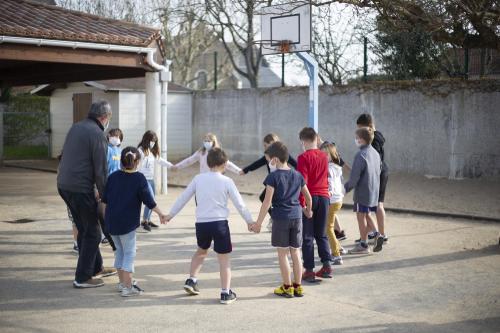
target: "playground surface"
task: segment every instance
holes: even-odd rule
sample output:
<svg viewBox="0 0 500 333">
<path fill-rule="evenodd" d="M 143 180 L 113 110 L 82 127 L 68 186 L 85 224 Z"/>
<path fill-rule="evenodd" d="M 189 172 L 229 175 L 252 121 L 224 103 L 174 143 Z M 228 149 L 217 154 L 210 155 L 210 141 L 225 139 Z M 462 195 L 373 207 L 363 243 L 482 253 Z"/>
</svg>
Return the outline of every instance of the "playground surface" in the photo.
<svg viewBox="0 0 500 333">
<path fill-rule="evenodd" d="M 334 278 L 317 285 L 305 285 L 305 298 L 283 299 L 272 294 L 280 279 L 275 251 L 270 247 L 270 234 L 266 232 L 256 235 L 247 232 L 245 224 L 232 207 L 230 221 L 234 246 L 232 257 L 233 274 L 232 287 L 238 295 L 238 301 L 228 306 L 218 304 L 219 288 L 218 265 L 212 252 L 199 277 L 202 295 L 194 297 L 186 296 L 181 288 L 187 275 L 190 258 L 195 248 L 193 201 L 171 223 L 147 234 L 139 233 L 135 277 L 146 291 L 143 296 L 125 300 L 115 292 L 117 277 L 105 278 L 105 287 L 88 290 L 77 290 L 71 286 L 77 257 L 71 253 L 71 229 L 64 204 L 57 194 L 54 173 L 0 167 L 0 325 L 2 332 L 136 332 L 197 332 L 201 331 L 294 332 L 498 332 L 500 325 L 500 273 L 499 223 L 459 219 L 424 217 L 406 214 L 387 214 L 389 241 L 381 253 L 365 256 L 345 256 L 344 265 L 334 269 Z M 358 233 L 353 213 L 343 209 L 340 218 L 349 238 L 342 244 L 349 249 Z M 168 195 L 158 197 L 159 206 L 166 212 L 183 188 L 170 188 Z M 260 204 L 256 195 L 245 195 L 244 199 L 256 218 Z M 104 246 L 102 250 L 106 265 L 111 266 L 113 256 L 110 247 Z M 499 208 L 492 199 L 483 215 Z M 22 219 L 35 220 L 30 223 L 7 223 Z M 393 198 L 399 194 L 389 192 Z"/>
</svg>

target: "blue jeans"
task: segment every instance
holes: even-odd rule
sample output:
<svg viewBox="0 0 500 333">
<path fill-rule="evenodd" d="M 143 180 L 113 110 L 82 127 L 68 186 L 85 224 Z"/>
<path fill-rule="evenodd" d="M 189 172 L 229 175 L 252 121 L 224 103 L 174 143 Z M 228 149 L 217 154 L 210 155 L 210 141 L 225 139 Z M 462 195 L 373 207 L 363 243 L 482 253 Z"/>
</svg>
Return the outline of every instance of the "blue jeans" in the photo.
<svg viewBox="0 0 500 333">
<path fill-rule="evenodd" d="M 123 235 L 111 235 L 116 247 L 115 256 L 115 260 L 114 267 L 117 269 L 132 273 L 134 272 L 134 261 L 136 254 L 136 234 L 135 230 Z"/>
<path fill-rule="evenodd" d="M 149 221 L 151 220 L 152 210 L 151 210 L 146 206 L 144 206 L 143 217 L 143 221 Z M 154 180 L 149 180 L 148 178 L 147 182 L 148 182 L 150 192 L 153 198 L 155 197 L 155 185 Z"/>
</svg>

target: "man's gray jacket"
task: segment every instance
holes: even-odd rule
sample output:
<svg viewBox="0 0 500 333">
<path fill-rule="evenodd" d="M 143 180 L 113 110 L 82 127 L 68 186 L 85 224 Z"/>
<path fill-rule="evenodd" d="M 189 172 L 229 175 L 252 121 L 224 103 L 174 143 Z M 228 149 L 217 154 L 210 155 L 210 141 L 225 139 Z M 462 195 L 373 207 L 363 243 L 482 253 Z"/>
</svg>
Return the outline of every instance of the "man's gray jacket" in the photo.
<svg viewBox="0 0 500 333">
<path fill-rule="evenodd" d="M 88 193 L 93 192 L 95 184 L 101 197 L 103 195 L 108 173 L 107 168 L 107 150 L 108 144 L 104 133 L 102 124 L 96 119 L 88 118 L 73 125 L 67 135 L 63 148 L 57 179 L 57 185 L 59 189 L 79 193 Z"/>
</svg>

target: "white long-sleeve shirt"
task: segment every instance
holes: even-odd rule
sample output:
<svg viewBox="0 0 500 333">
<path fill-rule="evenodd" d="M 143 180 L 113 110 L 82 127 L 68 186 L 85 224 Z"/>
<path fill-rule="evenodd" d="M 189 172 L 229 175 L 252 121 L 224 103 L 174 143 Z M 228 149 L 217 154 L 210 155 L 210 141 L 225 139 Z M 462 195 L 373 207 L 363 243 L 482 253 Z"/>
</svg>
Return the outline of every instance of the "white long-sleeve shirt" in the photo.
<svg viewBox="0 0 500 333">
<path fill-rule="evenodd" d="M 188 167 L 194 163 L 199 162 L 200 168 L 200 173 L 205 173 L 210 171 L 210 168 L 208 167 L 207 160 L 208 151 L 204 152 L 204 154 L 201 150 L 197 150 L 194 154 L 187 158 L 177 163 L 175 166 L 180 169 Z M 230 161 L 228 161 L 226 165 L 226 169 L 236 174 L 243 170 Z"/>
<path fill-rule="evenodd" d="M 138 169 L 144 175 L 147 180 L 154 180 L 155 166 L 156 163 L 164 167 L 170 168 L 174 165 L 161 157 L 156 158 L 150 151 L 148 155 L 146 155 L 141 147 L 139 147 L 138 150 L 141 156 L 140 163 Z"/>
<path fill-rule="evenodd" d="M 182 208 L 186 205 L 193 195 L 195 195 L 197 204 L 196 211 L 196 222 L 201 223 L 212 222 L 216 221 L 227 220 L 229 215 L 228 202 L 229 198 L 242 217 L 248 224 L 253 223 L 252 217 L 234 183 L 233 180 L 225 176 L 218 172 L 209 171 L 195 176 L 184 192 L 180 195 L 172 207 L 169 214 L 172 217 L 179 213 Z"/>
<path fill-rule="evenodd" d="M 334 163 L 330 162 L 328 166 L 328 179 L 329 191 L 331 195 L 330 199 L 330 203 L 337 203 L 342 201 L 344 196 L 344 187 L 342 183 L 342 167 Z"/>
</svg>

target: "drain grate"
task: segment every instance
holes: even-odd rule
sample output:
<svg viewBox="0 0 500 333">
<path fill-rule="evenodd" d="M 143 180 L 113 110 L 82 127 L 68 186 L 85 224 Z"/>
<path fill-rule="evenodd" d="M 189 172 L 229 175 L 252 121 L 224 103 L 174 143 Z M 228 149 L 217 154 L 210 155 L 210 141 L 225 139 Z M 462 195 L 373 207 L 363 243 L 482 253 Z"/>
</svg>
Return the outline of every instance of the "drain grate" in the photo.
<svg viewBox="0 0 500 333">
<path fill-rule="evenodd" d="M 2 222 L 11 223 L 17 224 L 30 223 L 35 222 L 35 220 L 26 218 L 22 218 L 20 219 L 8 221 L 4 221 Z"/>
</svg>

